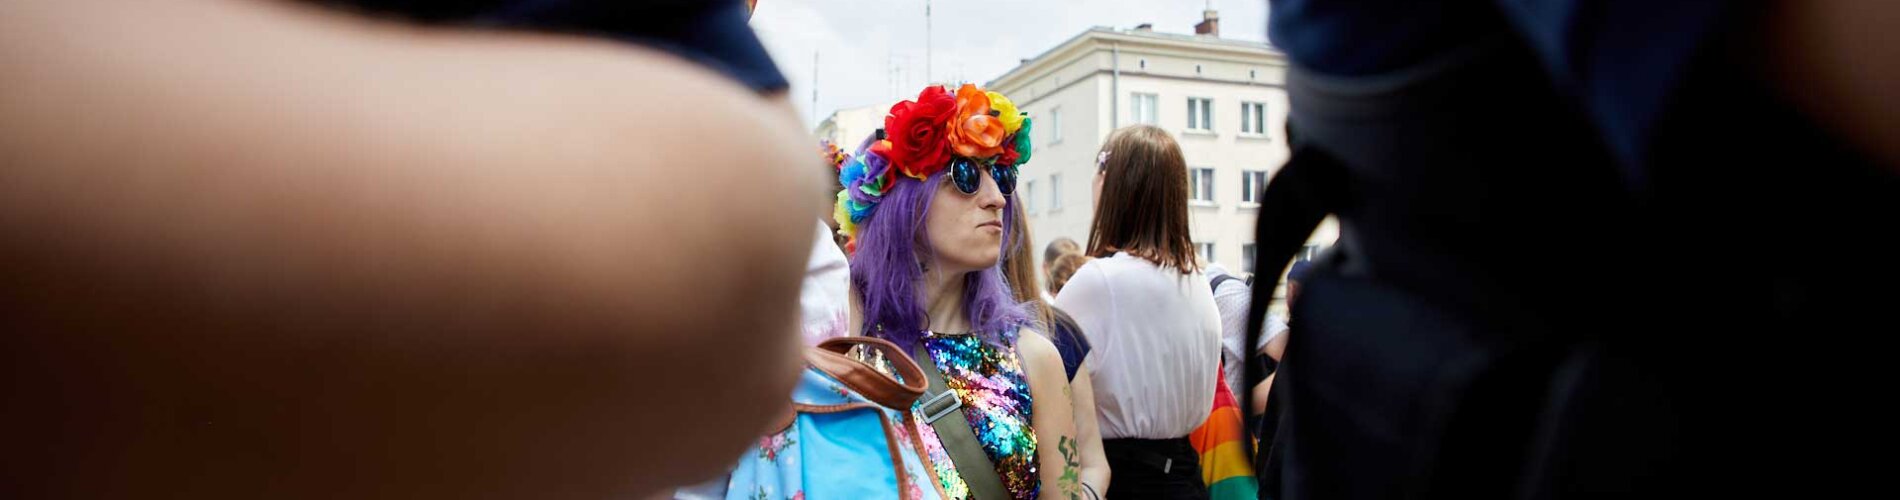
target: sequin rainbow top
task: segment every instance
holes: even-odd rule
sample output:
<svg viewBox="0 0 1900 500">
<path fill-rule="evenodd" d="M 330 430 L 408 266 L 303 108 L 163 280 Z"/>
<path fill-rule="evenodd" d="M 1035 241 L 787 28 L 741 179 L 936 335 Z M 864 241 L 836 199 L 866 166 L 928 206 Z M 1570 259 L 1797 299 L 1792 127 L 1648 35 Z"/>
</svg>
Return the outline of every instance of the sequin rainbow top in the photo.
<svg viewBox="0 0 1900 500">
<path fill-rule="evenodd" d="M 946 386 L 958 396 L 965 409 L 959 412 L 964 415 L 1005 486 L 1015 499 L 1036 499 L 1039 488 L 1036 435 L 1031 428 L 1032 398 L 1019 358 L 1013 346 L 998 348 L 973 335 L 931 333 L 923 339 L 925 350 L 944 376 Z M 920 425 L 928 453 L 947 494 L 955 498 L 968 497 L 968 489 L 954 468 L 931 427 Z"/>
</svg>

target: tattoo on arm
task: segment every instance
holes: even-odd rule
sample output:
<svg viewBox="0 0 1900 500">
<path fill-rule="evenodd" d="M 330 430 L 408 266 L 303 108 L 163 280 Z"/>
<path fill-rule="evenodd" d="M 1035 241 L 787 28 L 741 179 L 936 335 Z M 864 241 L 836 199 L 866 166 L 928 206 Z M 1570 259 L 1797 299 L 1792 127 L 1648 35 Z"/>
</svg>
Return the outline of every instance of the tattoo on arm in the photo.
<svg viewBox="0 0 1900 500">
<path fill-rule="evenodd" d="M 1079 454 L 1077 441 L 1067 436 L 1059 436 L 1059 450 L 1063 457 L 1064 461 L 1063 473 L 1058 479 L 1060 487 L 1070 500 L 1077 500 L 1081 498 L 1079 494 Z"/>
</svg>

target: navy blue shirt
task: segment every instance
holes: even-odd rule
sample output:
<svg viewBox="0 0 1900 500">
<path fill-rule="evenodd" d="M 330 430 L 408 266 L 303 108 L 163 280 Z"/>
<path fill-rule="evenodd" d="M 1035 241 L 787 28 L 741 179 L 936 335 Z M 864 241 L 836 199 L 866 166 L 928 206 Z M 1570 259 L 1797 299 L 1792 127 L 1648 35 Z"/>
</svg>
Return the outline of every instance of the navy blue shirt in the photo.
<svg viewBox="0 0 1900 500">
<path fill-rule="evenodd" d="M 1062 360 L 1068 379 L 1072 381 L 1091 348 L 1078 323 L 1065 312 L 1051 307 L 1054 317 L 1054 324 L 1049 325 L 1049 337 L 1056 348 Z"/>
<path fill-rule="evenodd" d="M 459 24 L 555 32 L 615 39 L 654 48 L 705 65 L 761 93 L 781 91 L 789 86 L 748 24 L 750 12 L 744 0 L 318 0 L 318 3 L 349 6 L 376 12 L 395 14 L 430 23 Z"/>
</svg>

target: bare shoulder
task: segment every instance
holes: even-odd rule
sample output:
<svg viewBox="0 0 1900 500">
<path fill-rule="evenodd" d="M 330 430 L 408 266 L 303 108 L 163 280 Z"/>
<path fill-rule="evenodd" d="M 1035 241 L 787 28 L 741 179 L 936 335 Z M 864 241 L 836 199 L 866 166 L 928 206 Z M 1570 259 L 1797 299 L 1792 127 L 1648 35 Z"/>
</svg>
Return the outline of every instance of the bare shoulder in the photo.
<svg viewBox="0 0 1900 500">
<path fill-rule="evenodd" d="M 1033 370 L 1051 367 L 1060 370 L 1062 366 L 1059 352 L 1051 341 L 1042 332 L 1027 328 L 1021 329 L 1017 346 L 1019 354 L 1029 369 Z"/>
</svg>

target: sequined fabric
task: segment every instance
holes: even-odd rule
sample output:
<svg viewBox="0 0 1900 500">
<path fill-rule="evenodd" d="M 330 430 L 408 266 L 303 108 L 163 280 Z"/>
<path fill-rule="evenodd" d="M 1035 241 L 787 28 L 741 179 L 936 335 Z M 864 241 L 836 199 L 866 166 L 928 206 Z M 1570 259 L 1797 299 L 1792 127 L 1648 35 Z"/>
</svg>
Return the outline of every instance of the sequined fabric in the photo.
<svg viewBox="0 0 1900 500">
<path fill-rule="evenodd" d="M 1028 385 L 1014 348 L 998 348 L 973 335 L 946 335 L 933 333 L 924 339 L 925 350 L 942 373 L 949 389 L 957 394 L 966 410 L 962 412 L 1011 495 L 1019 499 L 1036 498 L 1039 487 L 1036 436 L 1031 428 L 1032 402 Z M 934 462 L 941 447 L 934 435 L 926 434 L 926 441 Z M 945 481 L 947 491 L 953 481 Z M 961 479 L 953 482 L 963 487 Z M 937 463 L 948 463 L 947 458 Z"/>
<path fill-rule="evenodd" d="M 906 425 L 899 425 L 898 430 L 908 440 L 908 431 L 913 425 L 925 449 L 921 451 L 931 462 L 932 469 L 944 493 L 944 498 L 954 500 L 966 500 L 971 497 L 971 493 L 944 447 L 934 428 L 924 422 L 920 412 L 913 411 L 914 418 Z M 889 360 L 880 351 L 855 349 L 848 355 L 902 381 L 902 375 L 895 370 Z"/>
<path fill-rule="evenodd" d="M 925 449 L 924 453 L 928 456 L 939 483 L 943 488 L 945 498 L 959 500 L 967 499 L 971 496 L 967 485 L 961 477 L 932 426 L 921 423 L 921 419 L 913 419 Z"/>
</svg>

